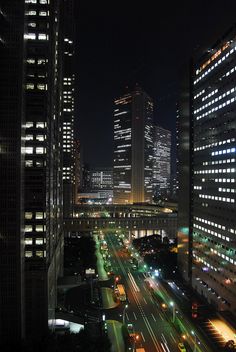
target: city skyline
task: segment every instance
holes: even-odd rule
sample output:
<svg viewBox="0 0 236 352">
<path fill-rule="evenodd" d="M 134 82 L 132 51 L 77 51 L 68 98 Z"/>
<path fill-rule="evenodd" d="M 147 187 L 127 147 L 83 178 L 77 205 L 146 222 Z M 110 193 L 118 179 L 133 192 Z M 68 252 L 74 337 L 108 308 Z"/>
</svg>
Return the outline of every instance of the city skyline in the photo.
<svg viewBox="0 0 236 352">
<path fill-rule="evenodd" d="M 77 24 L 77 40 L 79 80 L 77 84 L 79 95 L 77 123 L 76 132 L 79 136 L 84 152 L 84 159 L 93 166 L 112 166 L 112 120 L 113 102 L 115 97 L 121 95 L 126 85 L 137 83 L 150 95 L 154 102 L 154 122 L 171 131 L 172 135 L 172 145 L 175 146 L 175 137 L 176 103 L 182 66 L 187 64 L 192 54 L 198 49 L 203 52 L 214 39 L 226 31 L 234 22 L 234 12 L 236 5 L 234 1 L 226 1 L 227 5 L 222 10 L 222 1 L 215 1 L 214 6 L 201 0 L 196 8 L 194 1 L 182 1 L 181 5 L 173 4 L 169 9 L 166 3 L 161 12 L 155 10 L 152 3 L 148 3 L 146 7 L 140 7 L 137 3 L 132 7 L 132 2 L 122 7 L 122 4 L 113 10 L 110 5 L 94 4 L 92 8 L 86 3 L 77 4 L 76 18 Z M 173 152 L 175 158 L 175 147 Z"/>
</svg>

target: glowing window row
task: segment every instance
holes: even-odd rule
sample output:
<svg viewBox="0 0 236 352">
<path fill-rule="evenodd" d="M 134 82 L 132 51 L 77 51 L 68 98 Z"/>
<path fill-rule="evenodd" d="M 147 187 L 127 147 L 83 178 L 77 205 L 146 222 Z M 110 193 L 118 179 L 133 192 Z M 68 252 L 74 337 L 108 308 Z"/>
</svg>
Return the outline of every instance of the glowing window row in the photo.
<svg viewBox="0 0 236 352">
<path fill-rule="evenodd" d="M 214 200 L 219 201 L 231 203 L 235 203 L 235 199 L 223 197 L 210 195 L 203 194 L 199 194 L 199 198 Z"/>
<path fill-rule="evenodd" d="M 43 245 L 45 240 L 45 238 L 36 238 L 35 240 L 35 244 L 38 245 Z M 33 243 L 33 239 L 31 238 L 26 238 L 25 241 L 25 245 L 32 245 Z"/>
<path fill-rule="evenodd" d="M 230 238 L 214 231 L 204 227 L 204 226 L 199 225 L 197 224 L 192 225 L 194 226 L 194 228 L 198 229 L 205 232 L 206 233 L 210 234 L 223 240 L 226 240 L 228 243 L 230 240 Z"/>
<path fill-rule="evenodd" d="M 35 251 L 35 255 L 36 257 L 40 257 L 41 258 L 46 257 L 46 251 Z M 29 258 L 32 257 L 33 257 L 33 252 L 31 251 L 25 251 L 25 257 Z"/>
<path fill-rule="evenodd" d="M 228 153 L 235 153 L 236 149 L 236 148 L 228 148 L 230 149 L 226 149 L 217 151 L 211 153 L 212 156 L 225 154 Z"/>
<path fill-rule="evenodd" d="M 204 150 L 208 148 L 214 147 L 220 145 L 228 143 L 235 142 L 235 138 L 230 138 L 232 139 L 229 139 L 213 143 L 206 145 L 205 145 L 198 147 L 194 148 L 194 151 Z"/>
<path fill-rule="evenodd" d="M 48 35 L 44 33 L 40 33 L 36 34 L 37 33 L 28 33 L 24 34 L 24 39 L 29 40 L 37 40 L 35 39 L 42 40 L 49 40 L 49 35 Z"/>
<path fill-rule="evenodd" d="M 204 223 L 218 228 L 224 230 L 226 229 L 225 226 L 222 225 L 208 220 L 202 218 L 196 217 L 194 215 L 194 219 L 200 222 L 203 222 Z"/>
<path fill-rule="evenodd" d="M 34 212 L 36 213 L 30 212 L 25 212 L 25 219 L 33 219 L 33 216 L 35 216 L 35 219 L 44 219 L 46 215 L 46 213 L 44 212 Z"/>
<path fill-rule="evenodd" d="M 221 95 L 210 101 L 206 104 L 201 106 L 201 107 L 195 110 L 194 109 L 194 114 L 196 114 L 204 109 L 209 106 L 210 106 L 216 102 L 224 98 L 228 95 L 232 93 L 236 90 L 235 88 L 233 88 L 229 90 Z"/>
<path fill-rule="evenodd" d="M 214 165 L 228 163 L 233 163 L 235 162 L 235 158 L 231 158 L 233 159 L 218 160 L 207 162 L 203 162 L 203 165 Z M 224 154 L 223 152 L 222 154 Z"/>
<path fill-rule="evenodd" d="M 218 92 L 218 89 L 216 89 L 207 95 L 203 97 L 202 96 L 202 101 L 204 101 Z"/>
<path fill-rule="evenodd" d="M 219 193 L 220 192 L 235 193 L 235 189 L 229 188 L 218 188 Z"/>
<path fill-rule="evenodd" d="M 226 54 L 213 65 L 206 71 L 194 81 L 194 85 L 204 78 L 207 75 L 219 65 L 229 56 L 236 50 L 236 47 L 233 48 Z"/>
<path fill-rule="evenodd" d="M 37 123 L 33 122 L 26 122 L 26 128 L 34 128 L 32 127 L 41 128 L 45 128 L 47 127 L 47 123 L 45 122 L 35 122 Z"/>
<path fill-rule="evenodd" d="M 48 59 L 42 59 L 44 58 L 38 59 L 37 60 L 33 58 L 29 58 L 26 60 L 28 64 L 35 64 L 35 63 L 39 65 L 43 65 L 47 63 L 48 61 Z"/>
<path fill-rule="evenodd" d="M 205 261 L 200 257 L 195 254 L 193 254 L 193 257 L 196 258 L 197 261 L 202 263 L 207 266 L 207 267 L 212 269 L 213 270 L 217 272 L 218 271 L 217 268 Z M 204 272 L 204 267 L 203 270 Z"/>
<path fill-rule="evenodd" d="M 219 252 L 216 250 L 212 248 L 210 248 L 210 251 L 215 254 L 231 263 L 232 264 L 236 265 L 236 261 L 235 261 L 231 258 L 224 254 Z"/>
<path fill-rule="evenodd" d="M 25 138 L 26 141 L 29 141 L 34 140 L 34 137 L 36 141 L 45 141 L 46 137 L 45 135 L 35 135 L 37 136 L 31 135 L 26 135 Z"/>
<path fill-rule="evenodd" d="M 216 169 L 206 170 L 202 170 L 194 171 L 194 174 L 206 174 L 221 173 L 231 173 L 235 172 L 235 168 L 228 168 L 226 169 Z"/>
<path fill-rule="evenodd" d="M 34 154 L 32 153 L 41 154 L 45 154 L 46 152 L 46 148 L 40 147 L 25 147 L 25 154 Z"/>
<path fill-rule="evenodd" d="M 26 5 L 27 3 L 30 4 L 28 3 L 34 4 L 38 4 L 36 3 L 43 4 L 50 4 L 50 0 L 25 0 Z"/>
<path fill-rule="evenodd" d="M 223 108 L 228 105 L 232 104 L 236 99 L 235 97 L 234 97 L 219 105 L 215 107 L 210 110 L 209 110 L 203 114 L 197 117 L 196 120 L 200 120 L 202 118 L 207 116 L 213 112 L 217 111 Z"/>
<path fill-rule="evenodd" d="M 26 90 L 32 90 L 36 89 L 41 90 L 47 90 L 47 84 L 37 84 L 37 85 L 33 83 L 27 83 L 26 86 Z"/>
<path fill-rule="evenodd" d="M 194 99 L 196 99 L 200 96 L 205 92 L 205 89 L 204 89 L 198 93 L 194 96 Z"/>
<path fill-rule="evenodd" d="M 35 231 L 38 232 L 44 232 L 46 230 L 46 226 L 44 225 L 35 225 Z M 33 230 L 33 226 L 31 225 L 25 225 L 25 232 L 32 232 Z"/>
<path fill-rule="evenodd" d="M 28 16 L 35 16 L 37 15 L 37 11 L 35 10 L 27 10 L 29 11 L 25 11 L 25 15 Z M 44 16 L 42 17 L 49 16 L 49 11 L 39 11 L 38 14 L 40 16 Z"/>
<path fill-rule="evenodd" d="M 220 178 L 216 178 L 215 181 L 215 182 L 226 183 L 230 183 L 228 182 L 234 183 L 235 181 L 235 179 L 233 178 L 222 178 L 224 179 Z"/>
</svg>

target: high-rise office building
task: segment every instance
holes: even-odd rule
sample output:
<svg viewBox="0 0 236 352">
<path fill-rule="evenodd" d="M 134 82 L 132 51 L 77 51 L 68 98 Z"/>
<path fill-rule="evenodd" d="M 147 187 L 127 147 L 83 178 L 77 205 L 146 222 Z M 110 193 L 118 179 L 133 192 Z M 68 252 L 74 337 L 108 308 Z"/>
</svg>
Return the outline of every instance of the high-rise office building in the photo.
<svg viewBox="0 0 236 352">
<path fill-rule="evenodd" d="M 91 188 L 91 189 L 95 190 L 104 189 L 113 189 L 113 169 L 109 167 L 105 167 L 101 168 L 95 168 L 90 170 Z"/>
<path fill-rule="evenodd" d="M 154 126 L 153 137 L 153 150 L 154 148 L 153 155 L 153 191 L 156 196 L 166 196 L 170 191 L 170 185 L 171 163 L 171 132 L 159 126 Z"/>
<path fill-rule="evenodd" d="M 70 216 L 72 213 L 72 206 L 75 200 L 74 197 L 75 177 L 74 132 L 75 94 L 75 54 L 74 50 L 75 40 L 75 20 L 74 22 L 75 5 L 74 0 L 63 0 L 61 3 L 61 14 L 60 31 L 61 35 L 60 40 L 61 47 L 60 48 L 61 62 L 62 76 L 61 74 L 62 84 L 61 100 L 62 108 L 62 119 L 63 123 L 62 127 L 63 135 L 63 210 L 64 216 Z"/>
<path fill-rule="evenodd" d="M 118 203 L 122 204 L 142 202 L 152 202 L 152 167 L 153 145 L 152 133 L 153 115 L 153 101 L 138 85 L 131 91 L 114 101 L 114 142 L 113 175 L 114 203 Z"/>
<path fill-rule="evenodd" d="M 236 315 L 236 273 L 235 269 L 236 265 L 235 254 L 236 254 L 235 229 L 236 222 L 235 217 L 235 193 L 236 165 L 235 161 L 236 145 L 236 120 L 234 111 L 236 104 L 235 94 L 236 90 L 236 29 L 231 29 L 211 47 L 205 55 L 195 61 L 193 67 L 190 99 L 192 110 L 186 120 L 189 127 L 186 135 L 187 139 L 180 138 L 179 142 L 185 144 L 187 153 L 186 164 L 189 170 L 190 200 L 189 226 L 185 230 L 186 244 L 190 240 L 189 253 L 191 257 L 191 271 L 187 269 L 192 286 L 210 302 L 220 310 L 229 310 Z M 179 244 L 179 248 L 184 244 L 182 235 Z M 184 121 L 181 117 L 179 125 L 183 127 Z M 182 197 L 179 202 L 187 202 Z"/>
<path fill-rule="evenodd" d="M 59 33 L 64 27 L 60 27 L 62 19 L 66 12 L 61 11 L 61 1 L 37 0 L 12 1 L 1 0 L 0 22 L 1 68 L 0 90 L 1 94 L 0 168 L 1 178 L 0 190 L 1 194 L 0 251 L 0 318 L 1 342 L 24 337 L 24 330 L 26 337 L 38 336 L 47 331 L 49 321 L 53 322 L 55 317 L 57 277 L 62 274 L 63 270 L 62 174 L 62 118 L 66 102 L 61 103 L 61 75 L 65 76 L 60 55 L 61 46 L 60 39 L 64 36 Z"/>
<path fill-rule="evenodd" d="M 25 83 L 24 88 L 25 110 L 25 177 L 24 181 L 25 193 L 24 211 L 25 215 L 25 296 L 26 332 L 29 337 L 47 330 L 48 320 L 53 321 L 56 307 L 56 288 L 58 275 L 62 274 L 63 264 L 62 194 L 61 135 L 60 86 L 59 47 L 59 32 L 60 14 L 59 1 L 39 0 L 25 0 L 25 31 L 24 35 L 25 43 Z"/>
<path fill-rule="evenodd" d="M 24 20 L 24 0 L 0 0 L 0 47 L 1 51 L 0 60 L 0 117 L 0 219 L 0 337 L 1 343 L 14 340 L 19 341 L 24 335 L 24 231 L 23 204 L 24 200 L 23 193 L 24 187 L 23 183 L 24 177 L 24 154 L 22 149 L 24 140 L 24 112 L 22 87 L 23 83 L 23 50 L 24 44 L 23 40 Z"/>
</svg>

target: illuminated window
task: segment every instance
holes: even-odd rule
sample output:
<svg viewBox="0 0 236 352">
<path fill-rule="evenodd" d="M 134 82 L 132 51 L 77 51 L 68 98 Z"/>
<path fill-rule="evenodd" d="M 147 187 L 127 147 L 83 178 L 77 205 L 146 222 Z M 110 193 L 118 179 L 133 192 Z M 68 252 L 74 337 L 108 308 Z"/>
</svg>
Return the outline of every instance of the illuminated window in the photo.
<svg viewBox="0 0 236 352">
<path fill-rule="evenodd" d="M 33 154 L 33 147 L 26 147 L 25 149 L 25 153 L 28 154 Z"/>
<path fill-rule="evenodd" d="M 43 230 L 43 225 L 36 225 L 36 232 L 43 232 L 44 228 Z"/>
<path fill-rule="evenodd" d="M 43 257 L 44 256 L 43 253 L 44 255 L 43 251 L 36 251 L 36 256 L 39 257 Z"/>
<path fill-rule="evenodd" d="M 36 245 L 43 245 L 43 238 L 36 238 L 36 242 L 35 240 Z"/>
<path fill-rule="evenodd" d="M 35 40 L 36 38 L 36 34 L 34 33 L 26 33 L 28 34 L 24 34 L 24 39 L 31 40 Z"/>
<path fill-rule="evenodd" d="M 32 212 L 25 212 L 25 219 L 32 219 L 32 214 L 33 216 Z"/>
<path fill-rule="evenodd" d="M 29 3 L 36 4 L 37 2 L 37 0 L 25 0 L 25 3 Z"/>
<path fill-rule="evenodd" d="M 25 225 L 25 232 L 32 232 L 32 225 Z"/>
<path fill-rule="evenodd" d="M 36 161 L 36 167 L 43 167 L 43 161 Z"/>
<path fill-rule="evenodd" d="M 39 64 L 37 65 L 43 65 L 47 62 L 46 61 L 45 59 L 38 59 L 37 63 Z"/>
<path fill-rule="evenodd" d="M 37 135 L 36 138 L 37 141 L 44 141 L 44 135 Z"/>
<path fill-rule="evenodd" d="M 32 64 L 36 63 L 35 62 L 35 59 L 29 58 L 27 59 L 27 63 Z"/>
<path fill-rule="evenodd" d="M 36 154 L 44 154 L 45 151 L 43 147 L 36 147 Z"/>
<path fill-rule="evenodd" d="M 33 135 L 26 135 L 25 140 L 26 138 L 26 142 L 27 141 L 33 140 Z"/>
<path fill-rule="evenodd" d="M 32 238 L 26 238 L 25 241 L 25 245 L 32 245 Z"/>
<path fill-rule="evenodd" d="M 33 160 L 25 160 L 25 166 L 28 167 L 33 167 Z"/>
<path fill-rule="evenodd" d="M 26 122 L 26 128 L 32 128 L 33 126 L 33 122 Z"/>
<path fill-rule="evenodd" d="M 47 85 L 45 84 L 37 84 L 37 89 L 42 90 L 47 90 Z"/>
<path fill-rule="evenodd" d="M 41 40 L 47 40 L 47 35 L 43 33 L 39 33 L 38 35 L 38 39 Z"/>
<path fill-rule="evenodd" d="M 44 213 L 42 212 L 36 212 L 35 218 L 38 219 L 43 219 L 44 215 Z"/>
<path fill-rule="evenodd" d="M 27 26 L 34 28 L 36 27 L 36 23 L 35 22 L 31 22 L 27 24 L 29 25 Z"/>
<path fill-rule="evenodd" d="M 26 89 L 29 90 L 35 89 L 34 88 L 34 84 L 32 83 L 27 83 L 26 85 Z"/>
<path fill-rule="evenodd" d="M 29 10 L 31 11 L 27 11 L 26 10 L 25 15 L 31 16 L 35 16 L 37 14 L 36 11 Z"/>
<path fill-rule="evenodd" d="M 47 16 L 47 12 L 45 11 L 39 11 L 39 16 Z"/>
<path fill-rule="evenodd" d="M 45 127 L 45 123 L 43 122 L 37 122 L 36 124 L 36 128 L 44 128 Z"/>
<path fill-rule="evenodd" d="M 25 257 L 32 257 L 32 251 L 26 251 L 25 253 Z"/>
</svg>

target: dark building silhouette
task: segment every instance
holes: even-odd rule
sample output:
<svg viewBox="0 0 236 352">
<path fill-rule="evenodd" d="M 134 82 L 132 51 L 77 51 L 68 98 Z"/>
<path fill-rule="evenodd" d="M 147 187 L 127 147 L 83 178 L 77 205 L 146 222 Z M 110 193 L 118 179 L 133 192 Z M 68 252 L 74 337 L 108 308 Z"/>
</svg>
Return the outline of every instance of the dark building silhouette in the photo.
<svg viewBox="0 0 236 352">
<path fill-rule="evenodd" d="M 24 0 L 18 0 L 6 1 L 1 0 L 0 23 L 0 78 L 0 117 L 0 208 L 0 336 L 1 342 L 16 340 L 17 341 L 24 337 L 24 233 L 24 152 L 23 154 L 25 125 L 24 118 L 24 102 L 22 89 L 24 76 L 23 58 L 24 46 L 23 36 L 24 24 Z"/>
</svg>

